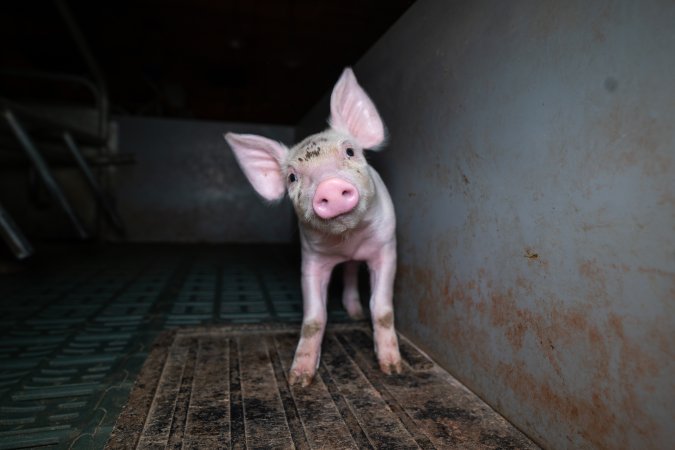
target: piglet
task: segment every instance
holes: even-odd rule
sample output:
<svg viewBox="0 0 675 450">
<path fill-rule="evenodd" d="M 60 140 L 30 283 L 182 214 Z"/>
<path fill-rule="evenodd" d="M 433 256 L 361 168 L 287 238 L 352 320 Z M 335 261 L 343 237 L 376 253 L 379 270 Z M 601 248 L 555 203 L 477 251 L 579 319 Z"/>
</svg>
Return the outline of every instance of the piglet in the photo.
<svg viewBox="0 0 675 450">
<path fill-rule="evenodd" d="M 395 215 L 390 196 L 380 176 L 366 161 L 364 149 L 377 150 L 385 138 L 384 125 L 372 101 L 358 83 L 351 68 L 346 68 L 334 88 L 331 97 L 329 128 L 322 132 L 308 137 L 290 149 L 278 142 L 256 135 L 227 133 L 225 137 L 243 171 L 255 190 L 268 201 L 278 201 L 288 193 L 298 217 L 302 254 L 302 286 L 304 314 L 300 338 L 288 378 L 291 384 L 310 385 L 319 364 L 321 347 L 327 319 L 327 288 L 332 270 L 338 264 L 345 262 L 343 304 L 352 319 L 364 318 L 357 283 L 358 263 L 365 260 L 369 268 L 371 287 L 370 310 L 373 324 L 375 350 L 381 370 L 387 374 L 401 373 L 401 361 L 395 329 L 392 297 L 396 265 Z"/>
</svg>

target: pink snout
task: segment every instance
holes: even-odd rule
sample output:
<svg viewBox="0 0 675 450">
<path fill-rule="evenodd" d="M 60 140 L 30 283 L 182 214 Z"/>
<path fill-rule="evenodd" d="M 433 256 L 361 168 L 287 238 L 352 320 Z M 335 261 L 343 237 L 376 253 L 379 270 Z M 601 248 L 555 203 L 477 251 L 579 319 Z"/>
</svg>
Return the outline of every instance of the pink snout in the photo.
<svg viewBox="0 0 675 450">
<path fill-rule="evenodd" d="M 313 198 L 313 209 L 318 216 L 324 219 L 329 219 L 351 211 L 357 204 L 359 200 L 359 193 L 355 186 L 348 182 L 339 178 L 331 178 L 323 181 L 318 185 Z"/>
</svg>

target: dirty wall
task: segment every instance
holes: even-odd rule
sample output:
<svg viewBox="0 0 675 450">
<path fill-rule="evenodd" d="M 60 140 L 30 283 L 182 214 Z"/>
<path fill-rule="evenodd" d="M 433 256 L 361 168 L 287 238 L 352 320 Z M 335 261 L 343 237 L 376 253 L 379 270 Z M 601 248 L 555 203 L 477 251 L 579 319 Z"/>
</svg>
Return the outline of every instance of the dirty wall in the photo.
<svg viewBox="0 0 675 450">
<path fill-rule="evenodd" d="M 675 82 L 675 3 L 671 1 L 526 2 L 419 0 L 355 66 L 356 75 L 379 107 L 390 133 L 390 146 L 373 158 L 393 194 L 398 218 L 399 264 L 395 303 L 399 328 L 511 421 L 546 448 L 675 449 L 675 353 Z M 322 128 L 327 112 L 327 97 L 300 123 L 299 136 Z"/>
<path fill-rule="evenodd" d="M 265 203 L 251 188 L 223 137 L 226 131 L 261 134 L 288 144 L 293 144 L 293 127 L 217 122 L 131 117 L 116 117 L 120 131 L 120 148 L 135 155 L 135 164 L 117 169 L 110 175 L 113 193 L 127 228 L 126 241 L 157 242 L 291 242 L 295 233 L 295 224 L 291 207 L 287 201 L 276 204 Z M 109 239 L 121 239 L 111 233 Z"/>
</svg>

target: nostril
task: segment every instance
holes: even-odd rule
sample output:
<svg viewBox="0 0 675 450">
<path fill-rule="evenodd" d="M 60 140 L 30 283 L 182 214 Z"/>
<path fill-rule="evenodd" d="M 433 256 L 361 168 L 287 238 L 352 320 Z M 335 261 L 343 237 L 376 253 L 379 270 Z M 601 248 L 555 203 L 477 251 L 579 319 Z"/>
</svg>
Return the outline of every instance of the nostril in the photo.
<svg viewBox="0 0 675 450">
<path fill-rule="evenodd" d="M 346 189 L 342 191 L 342 197 L 345 199 L 349 199 L 355 196 L 356 194 L 357 193 L 353 190 L 355 189 Z"/>
<path fill-rule="evenodd" d="M 328 204 L 328 199 L 324 198 L 323 197 L 320 201 L 320 203 L 326 205 L 324 204 Z"/>
</svg>

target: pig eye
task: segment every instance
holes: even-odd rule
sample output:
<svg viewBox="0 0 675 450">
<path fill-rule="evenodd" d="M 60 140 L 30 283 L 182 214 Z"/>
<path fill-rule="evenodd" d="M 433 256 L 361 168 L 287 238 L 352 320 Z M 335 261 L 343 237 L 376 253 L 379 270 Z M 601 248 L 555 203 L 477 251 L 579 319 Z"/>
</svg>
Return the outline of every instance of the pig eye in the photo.
<svg viewBox="0 0 675 450">
<path fill-rule="evenodd" d="M 291 173 L 290 175 L 289 173 L 288 179 L 290 183 L 292 183 L 296 181 L 297 179 L 295 175 L 296 174 Z"/>
<path fill-rule="evenodd" d="M 354 155 L 354 150 L 351 148 L 347 148 L 346 151 L 347 156 L 349 157 L 353 157 Z"/>
</svg>

